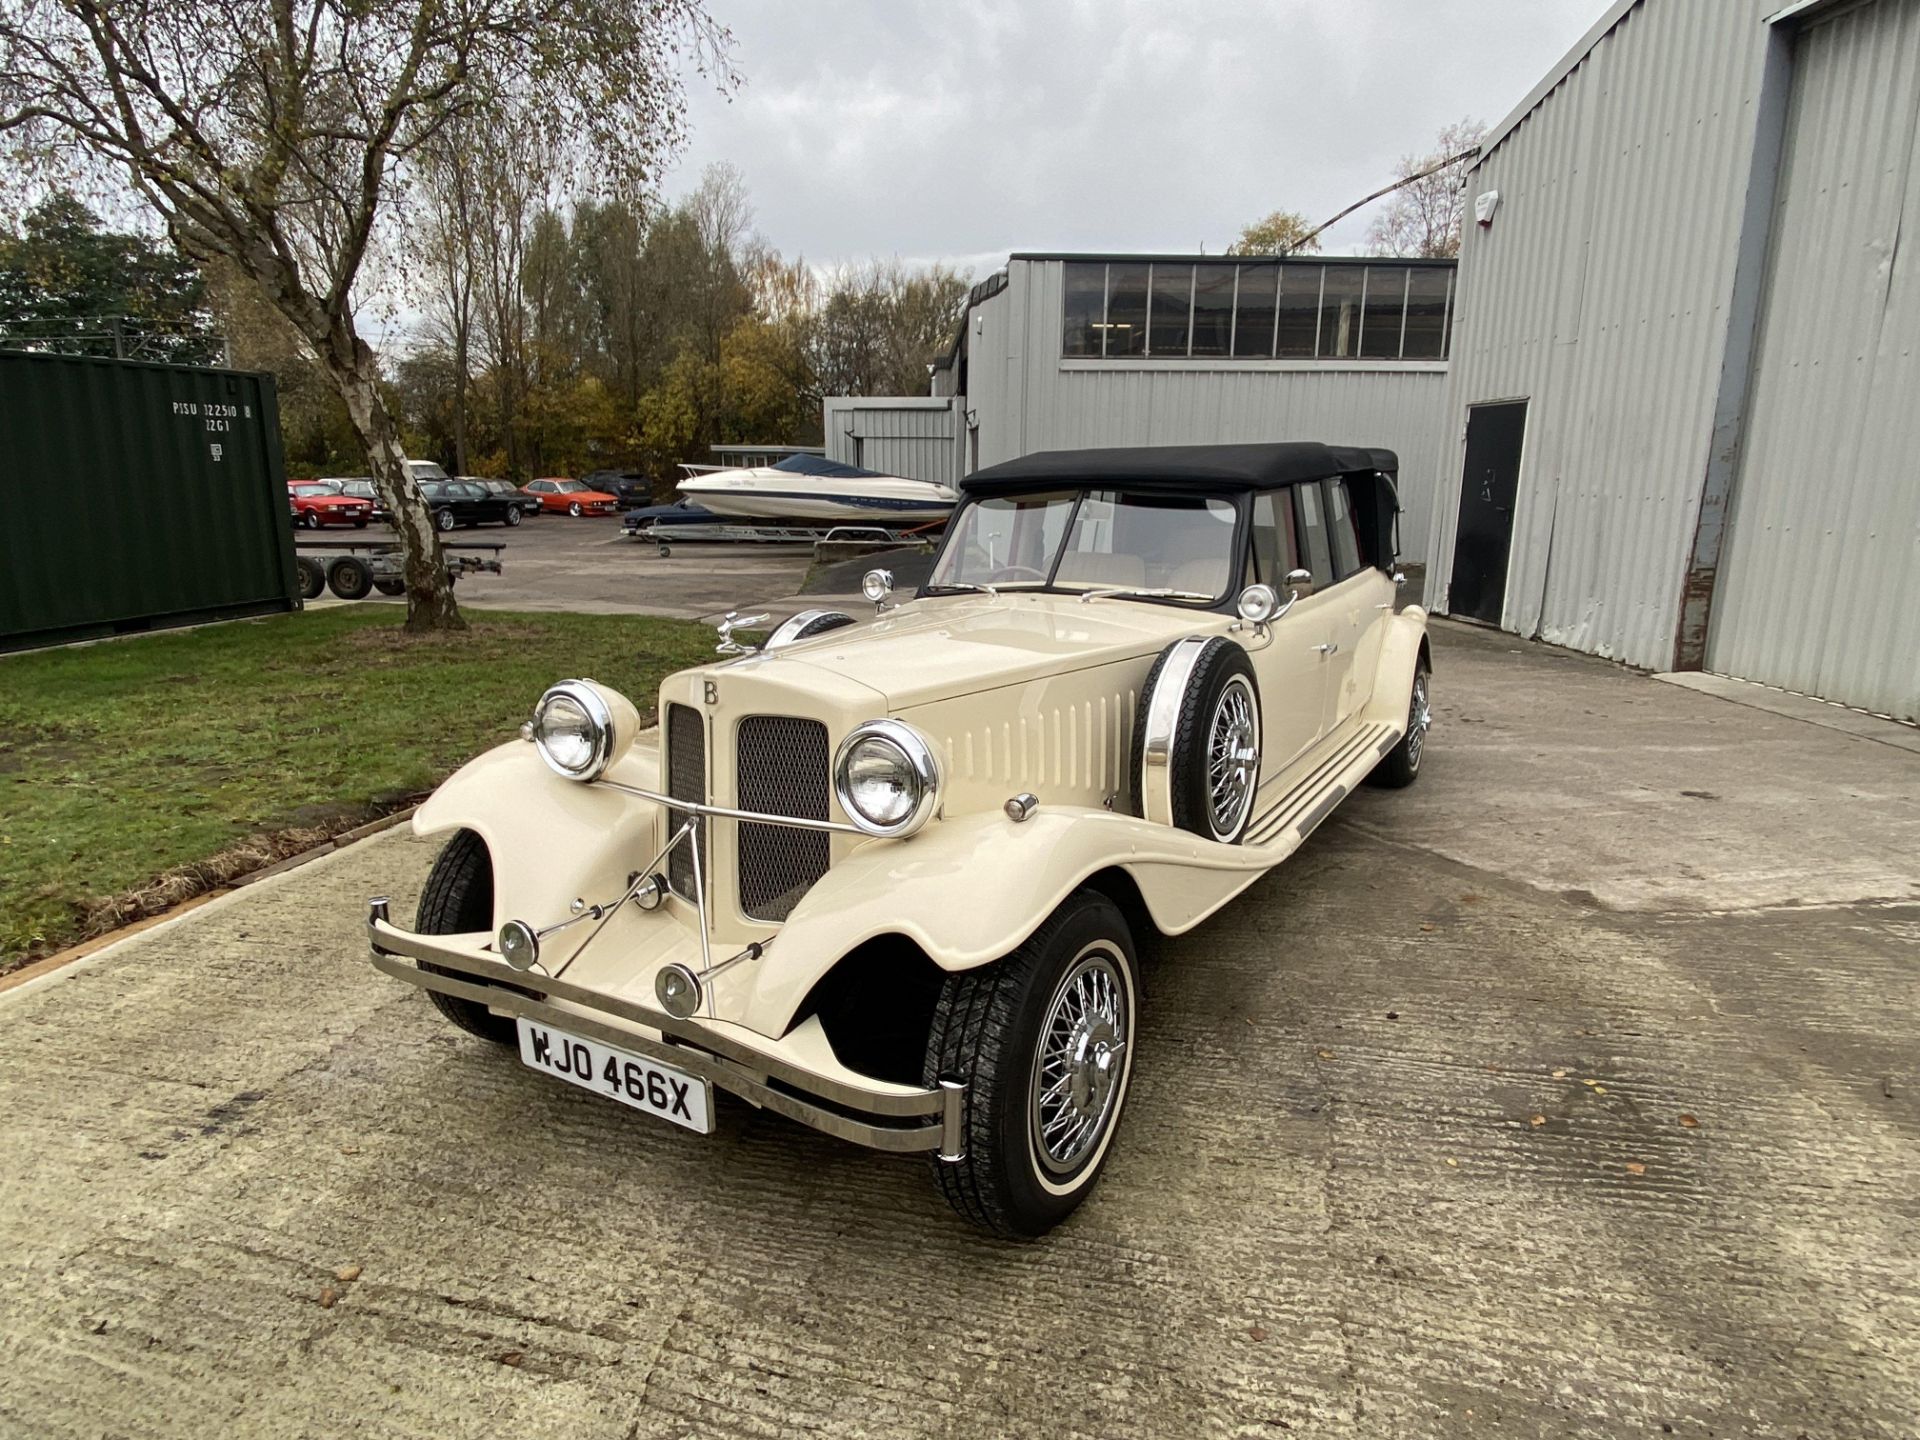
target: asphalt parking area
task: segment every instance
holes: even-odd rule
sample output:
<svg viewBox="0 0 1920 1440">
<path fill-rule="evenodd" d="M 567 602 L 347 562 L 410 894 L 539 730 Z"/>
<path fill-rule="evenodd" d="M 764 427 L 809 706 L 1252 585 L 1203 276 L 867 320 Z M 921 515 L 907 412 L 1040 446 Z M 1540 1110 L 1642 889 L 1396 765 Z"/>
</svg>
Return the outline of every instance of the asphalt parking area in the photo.
<svg viewBox="0 0 1920 1440">
<path fill-rule="evenodd" d="M 1 998 L 0 1432 L 44 1436 L 262 1434 L 476 1435 L 1664 1435 L 1910 1436 L 1920 1427 L 1920 1114 L 1914 1016 L 1920 1009 L 1920 756 L 1479 631 L 1436 632 L 1438 729 L 1418 787 L 1357 795 L 1289 862 L 1198 933 L 1163 944 L 1149 964 L 1135 1092 L 1102 1188 L 1055 1237 L 1025 1248 L 981 1238 L 949 1215 L 914 1162 L 876 1158 L 722 1097 L 718 1133 L 697 1138 L 537 1075 L 442 1024 L 423 997 L 372 972 L 358 936 L 366 895 L 389 890 L 408 914 L 433 848 L 400 833 L 362 843 Z"/>
<path fill-rule="evenodd" d="M 456 594 L 464 607 L 585 613 L 637 613 L 699 619 L 758 598 L 796 593 L 813 557 L 810 545 L 688 543 L 675 545 L 669 557 L 658 556 L 657 548 L 624 537 L 619 518 L 540 515 L 513 527 L 493 525 L 451 531 L 442 538 L 456 546 L 502 546 L 497 557 L 490 551 L 452 551 L 502 561 L 502 573 L 466 575 L 457 582 Z M 394 538 L 383 526 L 360 531 L 334 526 L 320 531 L 296 531 L 296 543 L 378 542 Z M 348 603 L 401 605 L 404 599 L 375 593 L 358 602 L 343 602 L 329 593 L 309 605 L 326 606 Z M 329 551 L 310 551 L 324 562 Z"/>
</svg>

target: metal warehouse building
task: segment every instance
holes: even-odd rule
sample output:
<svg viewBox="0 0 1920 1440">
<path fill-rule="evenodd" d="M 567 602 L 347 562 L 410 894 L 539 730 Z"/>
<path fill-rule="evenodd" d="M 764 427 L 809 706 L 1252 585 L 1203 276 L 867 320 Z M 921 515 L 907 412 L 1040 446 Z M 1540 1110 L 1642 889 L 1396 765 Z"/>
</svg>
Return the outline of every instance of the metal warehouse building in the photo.
<svg viewBox="0 0 1920 1440">
<path fill-rule="evenodd" d="M 1307 259 L 1022 253 L 974 290 L 956 349 L 935 369 L 931 397 L 827 398 L 823 426 L 829 457 L 889 472 L 952 482 L 975 468 L 1041 450 L 1087 446 L 1299 439 L 1394 448 L 1402 461 L 1402 553 L 1417 560 L 1427 551 L 1433 458 L 1440 453 L 1455 268 L 1453 262 L 1330 257 Z"/>
<path fill-rule="evenodd" d="M 1621 0 L 1490 136 L 1467 182 L 1468 209 L 1430 545 L 1427 595 L 1436 608 L 1653 669 L 1707 669 L 1910 719 L 1920 718 L 1920 29 L 1920 0 Z"/>
</svg>

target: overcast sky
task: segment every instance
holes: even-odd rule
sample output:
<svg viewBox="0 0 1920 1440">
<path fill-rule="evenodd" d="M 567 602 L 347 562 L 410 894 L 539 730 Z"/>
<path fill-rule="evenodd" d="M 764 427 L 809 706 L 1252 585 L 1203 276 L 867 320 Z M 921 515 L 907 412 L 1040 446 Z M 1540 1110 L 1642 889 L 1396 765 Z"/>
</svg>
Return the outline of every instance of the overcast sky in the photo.
<svg viewBox="0 0 1920 1440">
<path fill-rule="evenodd" d="M 1427 150 L 1440 127 L 1467 116 L 1497 122 L 1600 15 L 1604 0 L 1481 0 L 1454 6 L 1423 0 L 1006 0 L 710 0 L 711 12 L 732 31 L 744 84 L 727 100 L 698 78 L 689 81 L 691 142 L 663 186 L 671 196 L 692 187 L 705 163 L 728 159 L 745 173 L 761 233 L 785 254 L 822 264 L 869 256 L 950 260 L 983 275 L 1020 249 L 1223 251 L 1245 222 L 1278 207 L 1305 210 L 1317 223 L 1388 180 L 1399 155 Z M 1329 232 L 1329 252 L 1363 248 L 1367 211 Z"/>
</svg>

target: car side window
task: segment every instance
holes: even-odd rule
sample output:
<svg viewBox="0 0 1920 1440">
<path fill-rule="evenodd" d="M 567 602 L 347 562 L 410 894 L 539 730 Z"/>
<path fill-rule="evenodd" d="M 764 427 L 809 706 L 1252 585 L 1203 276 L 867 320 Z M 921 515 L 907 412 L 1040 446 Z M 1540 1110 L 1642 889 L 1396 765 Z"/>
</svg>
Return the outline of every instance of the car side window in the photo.
<svg viewBox="0 0 1920 1440">
<path fill-rule="evenodd" d="M 1254 580 L 1281 589 L 1286 573 L 1296 568 L 1298 552 L 1293 511 L 1282 490 L 1259 492 L 1254 498 L 1251 536 L 1254 556 Z"/>
<path fill-rule="evenodd" d="M 1304 483 L 1292 486 L 1295 497 L 1304 568 L 1310 570 L 1316 590 L 1332 584 L 1335 578 L 1320 485 L 1313 483 Z"/>
<path fill-rule="evenodd" d="M 1334 567 L 1337 578 L 1343 580 L 1357 574 L 1365 567 L 1361 557 L 1356 521 L 1349 499 L 1346 483 L 1343 479 L 1332 479 L 1325 482 L 1327 509 Z"/>
</svg>

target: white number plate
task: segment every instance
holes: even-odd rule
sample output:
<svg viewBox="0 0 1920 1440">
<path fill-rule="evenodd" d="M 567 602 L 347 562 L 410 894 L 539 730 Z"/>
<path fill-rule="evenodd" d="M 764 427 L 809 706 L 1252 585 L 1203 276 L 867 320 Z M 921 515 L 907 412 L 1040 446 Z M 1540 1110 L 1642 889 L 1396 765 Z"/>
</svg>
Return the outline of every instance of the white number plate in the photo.
<svg viewBox="0 0 1920 1440">
<path fill-rule="evenodd" d="M 712 1133 L 711 1083 L 644 1057 L 593 1041 L 579 1038 L 523 1018 L 517 1019 L 520 1054 L 525 1065 L 703 1134 Z"/>
</svg>

